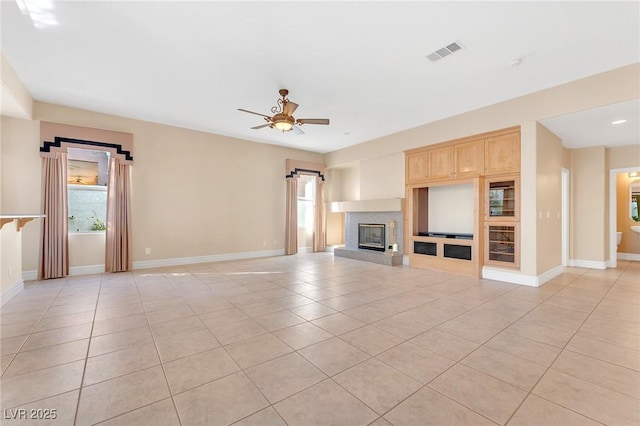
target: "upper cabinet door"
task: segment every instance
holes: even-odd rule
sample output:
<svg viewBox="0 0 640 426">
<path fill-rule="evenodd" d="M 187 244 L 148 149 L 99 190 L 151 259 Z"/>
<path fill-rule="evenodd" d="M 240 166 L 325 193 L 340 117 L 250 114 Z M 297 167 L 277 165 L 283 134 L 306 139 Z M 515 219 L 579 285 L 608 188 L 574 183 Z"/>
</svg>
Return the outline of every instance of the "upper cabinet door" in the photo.
<svg viewBox="0 0 640 426">
<path fill-rule="evenodd" d="M 455 174 L 457 178 L 468 177 L 474 177 L 483 174 L 484 162 L 484 140 L 478 140 L 454 145 L 455 169 Z"/>
<path fill-rule="evenodd" d="M 434 180 L 451 179 L 454 175 L 454 164 L 453 147 L 444 147 L 442 148 L 432 149 L 427 152 L 427 178 L 430 180 Z"/>
<path fill-rule="evenodd" d="M 407 154 L 407 183 L 417 183 L 424 182 L 426 178 L 426 152 L 418 152 L 418 153 Z"/>
<path fill-rule="evenodd" d="M 489 138 L 485 140 L 485 176 L 509 173 L 519 173 L 520 169 L 520 132 L 513 133 Z"/>
</svg>

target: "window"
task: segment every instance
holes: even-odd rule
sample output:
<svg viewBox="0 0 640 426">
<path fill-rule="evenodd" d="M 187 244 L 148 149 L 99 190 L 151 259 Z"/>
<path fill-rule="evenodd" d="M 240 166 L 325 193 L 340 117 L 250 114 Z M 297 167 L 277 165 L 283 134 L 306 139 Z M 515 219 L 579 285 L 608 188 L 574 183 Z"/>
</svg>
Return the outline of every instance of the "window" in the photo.
<svg viewBox="0 0 640 426">
<path fill-rule="evenodd" d="M 301 175 L 298 182 L 298 201 L 297 205 L 298 215 L 298 246 L 302 248 L 305 247 L 311 247 L 313 243 L 314 222 L 315 212 L 315 176 Z"/>
<path fill-rule="evenodd" d="M 69 233 L 98 232 L 106 230 L 106 211 L 109 153 L 105 151 L 96 151 L 83 149 L 68 148 L 67 177 Z"/>
<path fill-rule="evenodd" d="M 314 213 L 314 200 L 315 186 L 314 177 L 304 175 L 300 177 L 298 193 L 298 227 L 313 229 Z"/>
</svg>

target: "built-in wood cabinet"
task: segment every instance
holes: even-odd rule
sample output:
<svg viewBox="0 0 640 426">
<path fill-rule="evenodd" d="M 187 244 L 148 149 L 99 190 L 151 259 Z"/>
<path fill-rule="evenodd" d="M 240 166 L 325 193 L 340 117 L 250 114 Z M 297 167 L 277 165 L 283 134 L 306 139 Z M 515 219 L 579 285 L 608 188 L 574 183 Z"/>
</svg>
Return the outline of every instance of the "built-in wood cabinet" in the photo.
<svg viewBox="0 0 640 426">
<path fill-rule="evenodd" d="M 519 175 L 513 174 L 508 175 L 489 177 L 485 178 L 485 220 L 499 220 L 503 221 L 508 220 L 515 221 L 519 221 L 520 211 L 519 213 L 520 199 L 520 182 Z"/>
<path fill-rule="evenodd" d="M 413 183 L 418 183 L 426 181 L 426 163 L 427 153 L 423 151 L 408 155 L 407 154 L 406 161 L 407 177 L 407 181 Z"/>
<path fill-rule="evenodd" d="M 485 250 L 485 264 L 489 265 L 513 267 L 515 268 L 519 267 L 519 257 L 520 243 L 519 238 L 520 232 L 519 227 L 519 223 L 511 222 L 485 222 L 485 241 L 486 245 Z"/>
<path fill-rule="evenodd" d="M 483 203 L 480 195 L 484 189 L 481 177 L 463 179 L 456 179 L 449 182 L 432 182 L 410 185 L 406 189 L 406 207 L 407 217 L 405 221 L 405 251 L 412 266 L 420 268 L 431 269 L 460 274 L 480 278 L 483 261 L 483 240 L 482 217 Z M 443 226 L 441 217 L 439 225 L 435 223 L 433 212 L 429 210 L 430 204 L 432 208 L 447 208 L 446 203 L 439 203 L 429 198 L 432 192 L 442 197 L 442 189 L 450 187 L 456 197 L 462 193 L 470 198 L 468 208 L 452 211 L 448 215 L 455 213 L 463 220 L 448 221 L 448 227 L 452 222 L 458 225 L 472 218 L 471 230 L 454 230 L 436 226 Z M 465 187 L 469 190 L 460 192 L 460 187 Z"/>
<path fill-rule="evenodd" d="M 483 265 L 512 268 L 520 268 L 520 127 L 505 129 L 406 151 L 406 166 L 407 212 L 405 231 L 405 247 L 412 266 L 435 269 L 480 277 Z M 428 196 L 430 188 L 460 184 L 473 181 L 474 193 L 474 231 L 469 239 L 448 235 L 433 235 L 427 211 L 429 207 Z M 445 205 L 436 208 L 449 208 Z"/>
<path fill-rule="evenodd" d="M 455 162 L 455 177 L 458 178 L 475 177 L 483 174 L 484 160 L 484 140 L 478 140 L 469 142 L 457 144 L 453 146 Z"/>
<path fill-rule="evenodd" d="M 506 134 L 487 138 L 484 143 L 485 151 L 485 158 L 484 173 L 486 176 L 510 173 L 520 173 L 520 132 Z"/>
<path fill-rule="evenodd" d="M 519 173 L 520 165 L 520 131 L 516 128 L 510 128 L 503 131 L 489 133 L 484 135 L 447 142 L 406 151 L 406 184 L 443 181 L 512 173 Z"/>
<path fill-rule="evenodd" d="M 427 151 L 427 179 L 431 181 L 439 180 L 458 179 L 478 176 L 483 174 L 484 160 L 484 147 L 483 140 L 478 140 L 445 147 L 431 149 Z"/>
<path fill-rule="evenodd" d="M 519 223 L 520 213 L 520 181 L 519 174 L 485 177 L 485 190 L 484 194 L 485 204 L 485 264 L 489 265 L 518 268 L 520 259 Z"/>
<path fill-rule="evenodd" d="M 427 176 L 428 180 L 452 179 L 454 172 L 454 164 L 453 147 L 444 147 L 442 148 L 432 149 L 427 152 Z"/>
</svg>

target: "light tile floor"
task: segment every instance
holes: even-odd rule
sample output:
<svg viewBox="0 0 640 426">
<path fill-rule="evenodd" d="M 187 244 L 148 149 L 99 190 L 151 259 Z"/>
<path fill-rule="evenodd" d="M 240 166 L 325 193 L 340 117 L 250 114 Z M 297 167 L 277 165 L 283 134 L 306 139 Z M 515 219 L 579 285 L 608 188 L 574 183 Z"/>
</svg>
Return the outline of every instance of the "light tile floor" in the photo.
<svg viewBox="0 0 640 426">
<path fill-rule="evenodd" d="M 406 267 L 388 267 L 320 254 L 302 255 L 184 266 L 27 283 L 26 289 L 1 308 L 1 392 L 2 424 L 119 425 L 330 425 L 465 425 L 635 425 L 640 424 L 640 262 L 620 262 L 618 268 L 605 271 L 571 268 L 539 289 Z M 53 415 L 56 420 L 11 421 L 11 417 Z"/>
</svg>

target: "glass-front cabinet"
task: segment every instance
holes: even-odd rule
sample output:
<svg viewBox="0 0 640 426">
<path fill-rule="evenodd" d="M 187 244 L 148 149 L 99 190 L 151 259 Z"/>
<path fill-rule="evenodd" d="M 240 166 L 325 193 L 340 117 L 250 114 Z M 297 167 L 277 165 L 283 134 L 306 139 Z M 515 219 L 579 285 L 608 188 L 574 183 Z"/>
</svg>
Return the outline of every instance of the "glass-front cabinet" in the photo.
<svg viewBox="0 0 640 426">
<path fill-rule="evenodd" d="M 519 212 L 520 204 L 520 183 L 519 174 L 490 177 L 485 178 L 485 264 L 496 266 L 519 268 L 520 263 L 520 240 L 520 216 Z"/>
<path fill-rule="evenodd" d="M 495 219 L 498 220 L 510 220 L 519 221 L 519 176 L 512 175 L 486 179 L 486 199 L 485 214 L 487 220 Z"/>
<path fill-rule="evenodd" d="M 519 267 L 519 223 L 507 222 L 486 223 L 486 239 L 485 264 L 490 264 L 502 266 L 506 266 Z"/>
</svg>

